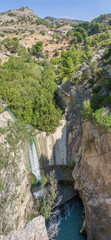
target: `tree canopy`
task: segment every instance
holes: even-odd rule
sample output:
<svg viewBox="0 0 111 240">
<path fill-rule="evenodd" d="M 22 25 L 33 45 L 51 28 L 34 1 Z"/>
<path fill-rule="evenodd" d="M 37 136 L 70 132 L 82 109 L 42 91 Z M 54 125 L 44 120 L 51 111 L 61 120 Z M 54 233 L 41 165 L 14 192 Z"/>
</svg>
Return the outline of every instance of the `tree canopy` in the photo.
<svg viewBox="0 0 111 240">
<path fill-rule="evenodd" d="M 32 123 L 35 127 L 48 133 L 54 131 L 59 124 L 59 120 L 61 119 L 61 113 L 60 109 L 56 106 L 55 99 L 56 82 L 55 81 L 56 78 L 54 68 L 50 63 L 46 63 L 45 62 L 43 72 L 36 62 L 30 58 L 16 57 L 12 56 L 8 59 L 10 60 L 2 66 L 0 72 L 0 86 L 1 84 L 0 93 L 1 97 L 8 105 L 10 109 L 19 119 L 24 121 L 27 123 Z"/>
</svg>

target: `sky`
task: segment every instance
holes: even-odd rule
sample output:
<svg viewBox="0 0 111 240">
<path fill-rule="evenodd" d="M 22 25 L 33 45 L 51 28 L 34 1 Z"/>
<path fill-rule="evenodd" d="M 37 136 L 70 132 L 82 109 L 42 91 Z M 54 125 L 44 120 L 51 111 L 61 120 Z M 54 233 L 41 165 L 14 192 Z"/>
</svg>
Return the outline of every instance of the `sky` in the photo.
<svg viewBox="0 0 111 240">
<path fill-rule="evenodd" d="M 111 13 L 111 0 L 0 0 L 0 12 L 9 11 L 7 10 L 17 9 L 23 6 L 27 6 L 34 11 L 35 15 L 36 15 L 42 18 L 47 17 L 45 16 L 59 17 L 63 18 L 63 17 L 71 19 L 75 19 L 82 20 L 90 21 L 95 18 L 102 14 L 107 13 Z"/>
</svg>

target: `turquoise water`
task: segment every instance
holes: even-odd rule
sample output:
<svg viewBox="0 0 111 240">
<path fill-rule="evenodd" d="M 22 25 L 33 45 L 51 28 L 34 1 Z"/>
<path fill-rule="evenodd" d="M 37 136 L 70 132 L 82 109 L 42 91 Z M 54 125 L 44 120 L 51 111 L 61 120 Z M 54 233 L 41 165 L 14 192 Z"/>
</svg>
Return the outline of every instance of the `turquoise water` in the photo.
<svg viewBox="0 0 111 240">
<path fill-rule="evenodd" d="M 82 202 L 81 200 L 77 198 L 78 199 L 74 199 L 74 203 L 70 206 L 66 205 L 62 210 L 63 213 L 61 214 L 65 216 L 61 216 L 59 220 L 60 222 L 59 229 L 60 229 L 57 236 L 55 236 L 54 240 L 86 240 L 86 237 L 82 235 L 79 234 L 80 231 L 82 227 L 82 225 L 84 218 L 83 211 L 84 211 L 83 207 Z"/>
</svg>

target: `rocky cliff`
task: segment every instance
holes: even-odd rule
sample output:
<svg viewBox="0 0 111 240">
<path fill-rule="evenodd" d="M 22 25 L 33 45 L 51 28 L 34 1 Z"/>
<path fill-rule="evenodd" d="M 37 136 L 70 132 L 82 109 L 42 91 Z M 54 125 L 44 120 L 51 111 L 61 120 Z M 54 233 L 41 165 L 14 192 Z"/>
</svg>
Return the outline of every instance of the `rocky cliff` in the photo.
<svg viewBox="0 0 111 240">
<path fill-rule="evenodd" d="M 111 134 L 106 132 L 104 127 L 90 122 L 83 122 L 81 116 L 81 112 L 84 100 L 91 99 L 91 95 L 94 91 L 94 87 L 89 83 L 88 84 L 87 79 L 84 74 L 89 68 L 88 62 L 84 63 L 74 77 L 80 76 L 80 81 L 78 85 L 74 86 L 69 82 L 67 82 L 59 88 L 60 96 L 62 100 L 66 105 L 68 109 L 67 114 L 67 161 L 73 161 L 75 165 L 73 172 L 74 183 L 74 187 L 79 193 L 83 201 L 85 209 L 85 219 L 82 230 L 86 229 L 88 240 L 111 240 L 111 231 L 110 227 L 111 223 L 111 163 Z M 98 60 L 98 66 L 102 66 L 106 72 L 105 78 L 110 78 L 111 74 L 110 67 L 109 65 L 103 66 L 101 60 L 104 54 L 104 49 L 102 49 L 91 59 L 91 63 Z M 99 85 L 97 85 L 102 87 L 98 92 L 98 96 L 106 96 L 107 92 L 105 88 L 101 83 L 99 77 Z M 93 74 L 91 79 L 94 79 Z M 111 92 L 109 92 L 109 93 L 111 97 Z M 96 79 L 96 84 L 98 84 L 97 81 Z"/>
<path fill-rule="evenodd" d="M 67 162 L 67 155 L 66 138 L 66 121 L 64 118 L 61 122 L 61 125 L 57 128 L 56 132 L 51 134 L 48 136 L 47 137 L 46 132 L 40 132 L 42 133 L 37 132 L 37 135 L 38 151 L 40 159 L 41 167 L 43 168 L 48 166 L 61 165 L 65 165 Z"/>
<path fill-rule="evenodd" d="M 100 127 L 95 126 L 89 122 L 85 122 L 83 125 L 82 153 L 81 166 L 78 170 L 80 178 L 78 183 L 78 176 L 77 171 L 73 170 L 73 175 L 75 182 L 75 188 L 78 189 L 81 193 L 85 208 L 86 222 L 86 228 L 87 232 L 88 240 L 93 240 L 93 239 L 97 240 L 101 239 L 102 240 L 111 240 L 111 230 L 110 226 L 111 222 L 111 134 L 105 134 L 104 130 Z"/>
<path fill-rule="evenodd" d="M 8 138 L 11 136 L 9 132 L 8 131 L 9 135 L 4 134 L 4 129 L 7 125 L 9 120 L 12 121 L 12 119 L 8 112 L 4 112 L 0 114 L 0 233 L 4 233 L 4 234 L 14 229 L 21 229 L 27 221 L 27 216 L 28 212 L 31 207 L 32 203 L 32 198 L 30 190 L 28 175 L 29 177 L 29 171 L 28 169 L 26 149 L 22 150 L 22 149 L 17 150 L 16 154 L 14 154 L 7 141 L 7 136 Z M 14 128 L 13 131 L 14 133 Z"/>
<path fill-rule="evenodd" d="M 35 218 L 25 226 L 22 230 L 18 231 L 12 231 L 6 236 L 1 235 L 0 238 L 0 240 L 25 240 L 23 239 L 28 240 L 48 240 L 47 232 L 45 226 L 45 221 L 43 217 L 42 216 L 38 216 L 40 217 Z"/>
</svg>

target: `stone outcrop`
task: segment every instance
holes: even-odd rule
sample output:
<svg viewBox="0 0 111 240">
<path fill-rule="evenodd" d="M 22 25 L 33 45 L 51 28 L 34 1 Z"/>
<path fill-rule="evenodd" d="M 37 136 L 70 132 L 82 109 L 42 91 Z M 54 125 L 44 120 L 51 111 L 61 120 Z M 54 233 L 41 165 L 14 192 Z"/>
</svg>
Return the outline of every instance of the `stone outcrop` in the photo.
<svg viewBox="0 0 111 240">
<path fill-rule="evenodd" d="M 61 122 L 61 125 L 57 128 L 56 132 L 51 134 L 48 136 L 47 137 L 46 132 L 37 133 L 37 140 L 38 150 L 39 156 L 41 160 L 41 167 L 43 168 L 48 166 L 61 165 L 65 165 L 67 162 L 67 157 L 66 140 L 66 121 L 64 118 Z"/>
<path fill-rule="evenodd" d="M 77 163 L 73 171 L 73 175 L 75 182 L 75 186 L 76 190 L 79 190 L 85 206 L 86 226 L 88 240 L 111 240 L 111 227 L 110 229 L 111 221 L 111 134 L 106 135 L 101 127 L 97 127 L 93 125 L 93 124 L 89 122 L 85 122 L 83 125 L 82 151 L 82 157 L 79 169 Z M 78 177 L 79 174 L 79 179 Z"/>
<path fill-rule="evenodd" d="M 22 230 L 18 231 L 12 231 L 6 236 L 1 235 L 0 238 L 0 240 L 48 240 L 47 232 L 46 229 L 45 224 L 45 220 L 42 216 L 38 216 L 40 217 L 35 218 L 25 226 Z"/>
<path fill-rule="evenodd" d="M 5 12 L 1 14 L 0 15 L 0 23 L 2 23 L 8 21 L 8 22 L 12 21 L 13 24 L 13 21 L 22 20 L 23 18 L 32 19 L 34 16 L 34 14 L 32 10 L 27 8 L 28 7 L 25 7 L 17 10 L 12 10 Z"/>
</svg>

